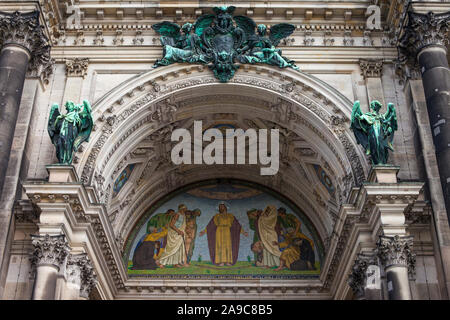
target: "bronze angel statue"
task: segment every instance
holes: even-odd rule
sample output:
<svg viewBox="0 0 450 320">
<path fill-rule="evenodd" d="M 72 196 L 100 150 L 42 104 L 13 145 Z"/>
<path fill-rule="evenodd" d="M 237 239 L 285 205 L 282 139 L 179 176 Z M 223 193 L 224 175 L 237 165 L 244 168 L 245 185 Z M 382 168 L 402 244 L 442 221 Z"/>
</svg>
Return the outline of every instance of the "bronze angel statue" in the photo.
<svg viewBox="0 0 450 320">
<path fill-rule="evenodd" d="M 67 113 L 64 115 L 59 112 L 59 105 L 55 103 L 51 108 L 48 124 L 48 132 L 52 141 L 56 148 L 56 155 L 60 164 L 72 164 L 73 152 L 77 150 L 84 141 L 88 141 L 93 127 L 92 109 L 88 101 L 84 100 L 82 105 L 75 104 L 69 100 L 65 105 Z"/>
<path fill-rule="evenodd" d="M 167 21 L 163 21 L 163 22 L 152 25 L 152 27 L 157 33 L 161 35 L 160 41 L 163 46 L 163 58 L 156 61 L 154 68 L 161 66 L 164 66 L 179 62 L 198 63 L 207 63 L 203 53 L 199 44 L 200 39 L 198 33 L 198 27 L 196 23 L 195 27 L 192 23 L 186 23 L 181 27 L 177 24 Z M 190 32 L 194 29 L 194 33 Z"/>
<path fill-rule="evenodd" d="M 354 102 L 351 118 L 351 125 L 350 127 L 354 132 L 357 142 L 362 145 L 365 150 L 367 155 L 370 155 L 371 159 L 373 165 L 386 164 L 389 156 L 389 150 L 394 151 L 392 144 L 394 133 L 397 129 L 397 121 L 396 110 L 393 103 L 388 103 L 387 108 L 387 112 L 383 114 L 379 112 L 382 106 L 380 102 L 374 99 L 370 104 L 371 111 L 363 114 L 360 108 L 360 102 L 358 101 Z"/>
<path fill-rule="evenodd" d="M 274 25 L 268 30 L 265 24 L 256 25 L 253 20 L 245 16 L 235 16 L 234 20 L 239 27 L 245 31 L 247 42 L 245 46 L 238 50 L 240 54 L 239 59 L 241 63 L 265 63 L 283 68 L 290 67 L 296 70 L 299 69 L 292 60 L 282 56 L 282 51 L 276 47 L 280 42 L 283 39 L 291 35 L 295 29 L 295 25 L 284 23 Z"/>
</svg>

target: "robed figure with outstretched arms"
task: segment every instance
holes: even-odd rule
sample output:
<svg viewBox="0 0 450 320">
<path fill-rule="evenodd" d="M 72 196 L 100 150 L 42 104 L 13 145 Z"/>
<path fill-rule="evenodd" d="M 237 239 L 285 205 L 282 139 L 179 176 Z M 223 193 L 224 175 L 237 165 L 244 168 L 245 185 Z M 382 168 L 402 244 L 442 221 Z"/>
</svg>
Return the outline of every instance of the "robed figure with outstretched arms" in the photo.
<svg viewBox="0 0 450 320">
<path fill-rule="evenodd" d="M 229 266 L 233 265 L 237 262 L 239 250 L 240 236 L 241 233 L 248 237 L 248 233 L 244 231 L 238 220 L 234 216 L 232 213 L 228 213 L 226 205 L 224 203 L 220 203 L 218 207 L 219 211 L 210 221 L 207 226 L 199 235 L 202 236 L 207 233 L 209 251 L 211 260 L 212 263 L 219 266 Z"/>
</svg>

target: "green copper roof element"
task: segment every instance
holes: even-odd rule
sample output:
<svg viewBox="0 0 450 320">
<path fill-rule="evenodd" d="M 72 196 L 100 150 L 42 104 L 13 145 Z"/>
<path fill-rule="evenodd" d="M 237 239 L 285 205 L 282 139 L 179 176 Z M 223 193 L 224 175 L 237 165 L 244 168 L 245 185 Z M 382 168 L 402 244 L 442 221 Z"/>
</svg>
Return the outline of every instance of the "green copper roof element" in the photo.
<svg viewBox="0 0 450 320">
<path fill-rule="evenodd" d="M 85 141 L 88 141 L 93 127 L 92 110 L 88 101 L 84 100 L 82 105 L 75 104 L 71 101 L 66 102 L 65 106 L 67 113 L 64 115 L 60 113 L 58 104 L 53 104 L 50 112 L 48 124 L 48 132 L 52 141 L 56 148 L 56 155 L 60 164 L 71 164 L 73 159 L 73 152 L 78 150 L 79 146 Z"/>
<path fill-rule="evenodd" d="M 253 20 L 245 16 L 232 16 L 235 7 L 222 6 L 213 8 L 214 14 L 207 14 L 200 16 L 194 24 L 186 23 L 181 27 L 177 24 L 166 21 L 152 25 L 153 29 L 161 35 L 160 40 L 163 47 L 163 58 L 156 61 L 154 68 L 175 63 L 192 63 L 208 65 L 213 72 L 216 78 L 223 82 L 228 82 L 234 75 L 240 64 L 266 64 L 284 68 L 288 67 L 299 70 L 293 61 L 282 56 L 281 49 L 276 48 L 280 41 L 292 34 L 295 29 L 295 25 L 284 23 L 276 24 L 269 29 L 261 24 L 257 26 Z"/>
<path fill-rule="evenodd" d="M 368 156 L 369 154 L 373 165 L 383 164 L 387 164 L 389 154 L 389 150 L 394 151 L 392 144 L 394 133 L 397 129 L 397 121 L 396 110 L 393 103 L 388 103 L 387 107 L 387 111 L 384 115 L 379 112 L 382 106 L 380 102 L 374 99 L 370 104 L 371 111 L 363 114 L 360 108 L 360 102 L 356 101 L 354 104 L 351 116 L 351 125 L 350 127 L 354 132 L 357 142 L 362 145 Z"/>
</svg>

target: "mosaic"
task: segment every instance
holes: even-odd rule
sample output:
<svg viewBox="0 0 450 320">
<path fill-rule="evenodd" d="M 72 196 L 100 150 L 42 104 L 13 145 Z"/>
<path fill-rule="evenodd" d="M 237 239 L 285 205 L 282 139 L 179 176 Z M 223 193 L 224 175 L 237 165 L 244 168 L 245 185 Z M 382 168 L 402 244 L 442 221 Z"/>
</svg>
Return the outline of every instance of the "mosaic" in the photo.
<svg viewBox="0 0 450 320">
<path fill-rule="evenodd" d="M 128 273 L 133 276 L 145 276 L 194 278 L 213 277 L 286 277 L 290 278 L 317 277 L 320 273 L 320 264 L 323 254 L 322 246 L 312 225 L 303 213 L 289 201 L 264 188 L 241 182 L 225 180 L 184 189 L 171 196 L 162 199 L 146 213 L 129 238 L 125 250 L 125 259 L 128 266 Z"/>
</svg>

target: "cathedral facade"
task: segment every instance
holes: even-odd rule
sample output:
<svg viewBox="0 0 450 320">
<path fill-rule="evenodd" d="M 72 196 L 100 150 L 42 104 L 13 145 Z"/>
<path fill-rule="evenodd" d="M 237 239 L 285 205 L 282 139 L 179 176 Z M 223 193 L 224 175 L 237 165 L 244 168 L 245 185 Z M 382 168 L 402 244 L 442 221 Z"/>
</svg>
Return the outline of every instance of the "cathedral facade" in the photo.
<svg viewBox="0 0 450 320">
<path fill-rule="evenodd" d="M 443 1 L 388 0 L 310 1 L 175 1 L 9 0 L 0 2 L 0 297 L 5 300 L 132 299 L 357 299 L 377 300 L 450 299 L 450 97 L 449 47 L 450 3 Z M 208 141 L 229 141 L 229 135 L 249 151 L 239 160 L 239 145 L 216 149 L 207 157 Z M 190 139 L 176 146 L 182 132 Z M 270 153 L 261 146 L 270 139 Z M 264 167 L 276 168 L 263 175 Z"/>
</svg>

